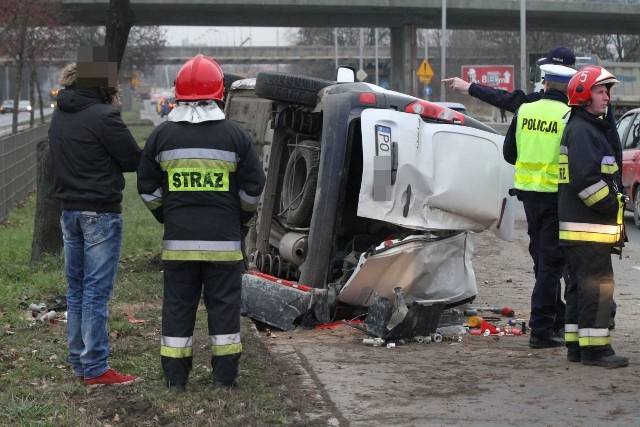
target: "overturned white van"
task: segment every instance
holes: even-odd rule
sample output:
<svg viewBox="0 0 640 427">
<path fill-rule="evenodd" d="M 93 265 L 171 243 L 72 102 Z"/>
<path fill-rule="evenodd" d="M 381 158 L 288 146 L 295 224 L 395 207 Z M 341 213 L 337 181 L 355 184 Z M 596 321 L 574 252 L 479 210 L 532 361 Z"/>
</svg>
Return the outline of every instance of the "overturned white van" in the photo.
<svg viewBox="0 0 640 427">
<path fill-rule="evenodd" d="M 235 81 L 227 95 L 226 116 L 244 124 L 253 136 L 256 148 L 264 162 L 267 182 L 254 227 L 245 242 L 250 267 L 243 279 L 243 314 L 281 329 L 291 329 L 302 323 L 326 322 L 367 308 L 381 297 L 395 302 L 400 291 L 404 304 L 434 304 L 449 308 L 473 300 L 478 292 L 472 265 L 474 232 L 489 229 L 508 240 L 513 230 L 513 206 L 508 191 L 513 181 L 513 167 L 502 160 L 502 135 L 473 118 L 432 103 L 365 83 L 340 83 L 280 73 L 260 73 L 256 79 Z"/>
</svg>

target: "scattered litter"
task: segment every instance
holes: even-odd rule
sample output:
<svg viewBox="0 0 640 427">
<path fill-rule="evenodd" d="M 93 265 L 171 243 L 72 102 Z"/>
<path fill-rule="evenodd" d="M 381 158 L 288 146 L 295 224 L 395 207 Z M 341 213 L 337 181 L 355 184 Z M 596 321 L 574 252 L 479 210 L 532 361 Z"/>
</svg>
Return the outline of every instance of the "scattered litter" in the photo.
<svg viewBox="0 0 640 427">
<path fill-rule="evenodd" d="M 144 323 L 148 321 L 146 320 L 137 319 L 132 315 L 125 314 L 127 315 L 127 319 L 129 323 L 135 324 L 140 323 Z"/>
<path fill-rule="evenodd" d="M 47 308 L 45 304 L 43 303 L 37 304 L 33 303 L 29 305 L 28 310 L 29 310 L 33 313 L 43 313 L 47 311 Z"/>
<path fill-rule="evenodd" d="M 362 340 L 363 344 L 373 346 L 382 346 L 385 342 L 385 340 L 379 337 L 369 337 Z"/>
</svg>

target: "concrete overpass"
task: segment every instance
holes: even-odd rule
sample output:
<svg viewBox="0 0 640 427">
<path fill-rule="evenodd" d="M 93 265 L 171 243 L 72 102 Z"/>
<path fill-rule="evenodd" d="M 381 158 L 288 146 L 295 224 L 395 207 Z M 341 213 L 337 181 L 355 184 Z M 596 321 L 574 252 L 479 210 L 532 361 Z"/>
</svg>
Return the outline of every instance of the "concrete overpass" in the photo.
<svg viewBox="0 0 640 427">
<path fill-rule="evenodd" d="M 131 0 L 135 25 L 257 26 L 280 27 L 399 27 L 413 25 L 419 28 L 441 28 L 442 0 L 235 0 Z M 526 0 L 527 29 L 531 31 L 547 31 L 640 34 L 638 19 L 640 8 L 640 0 Z M 518 30 L 520 23 L 520 0 L 446 0 L 448 29 Z M 71 13 L 76 22 L 86 25 L 103 25 L 110 0 L 62 0 L 64 9 Z"/>
<path fill-rule="evenodd" d="M 442 8 L 446 5 L 446 29 L 520 30 L 522 0 L 274 0 L 131 0 L 135 25 L 257 26 L 274 27 L 389 27 L 391 31 L 391 87 L 396 90 L 417 95 L 417 83 L 415 72 L 417 51 L 416 28 L 444 28 Z M 575 32 L 601 34 L 617 33 L 640 34 L 640 27 L 637 23 L 640 12 L 640 0 L 526 0 L 526 31 Z M 63 7 L 80 25 L 104 25 L 110 0 L 62 0 Z M 521 74 L 525 73 L 524 57 L 521 59 Z M 443 61 L 440 72 L 445 72 Z"/>
</svg>

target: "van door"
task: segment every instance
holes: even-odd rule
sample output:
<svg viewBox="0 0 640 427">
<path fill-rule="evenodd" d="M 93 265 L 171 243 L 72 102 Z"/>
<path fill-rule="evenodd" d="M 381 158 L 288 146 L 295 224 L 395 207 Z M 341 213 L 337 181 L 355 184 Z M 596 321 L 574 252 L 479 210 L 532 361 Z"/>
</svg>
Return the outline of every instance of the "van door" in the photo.
<svg viewBox="0 0 640 427">
<path fill-rule="evenodd" d="M 366 109 L 362 114 L 363 175 L 359 197 L 358 216 L 390 222 L 409 228 L 427 230 L 481 230 L 492 228 L 502 238 L 509 240 L 513 233 L 513 207 L 516 199 L 508 196 L 508 190 L 513 184 L 514 167 L 505 162 L 502 155 L 503 136 L 461 125 L 425 122 L 419 115 L 379 109 Z"/>
</svg>

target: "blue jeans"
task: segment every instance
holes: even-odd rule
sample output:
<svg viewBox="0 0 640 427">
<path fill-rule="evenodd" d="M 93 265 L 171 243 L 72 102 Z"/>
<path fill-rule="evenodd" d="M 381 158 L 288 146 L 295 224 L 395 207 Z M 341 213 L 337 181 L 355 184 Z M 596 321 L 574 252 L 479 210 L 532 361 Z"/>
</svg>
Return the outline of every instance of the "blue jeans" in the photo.
<svg viewBox="0 0 640 427">
<path fill-rule="evenodd" d="M 100 376 L 109 369 L 108 360 L 110 349 L 108 331 L 108 305 L 114 286 L 121 251 L 122 233 L 122 214 L 62 210 L 61 223 L 64 241 L 65 263 L 65 272 L 67 280 L 67 335 L 69 351 L 69 361 L 75 375 L 88 379 Z"/>
</svg>

